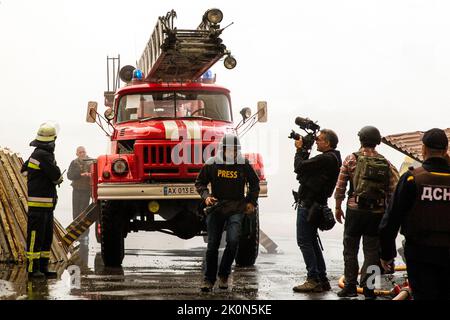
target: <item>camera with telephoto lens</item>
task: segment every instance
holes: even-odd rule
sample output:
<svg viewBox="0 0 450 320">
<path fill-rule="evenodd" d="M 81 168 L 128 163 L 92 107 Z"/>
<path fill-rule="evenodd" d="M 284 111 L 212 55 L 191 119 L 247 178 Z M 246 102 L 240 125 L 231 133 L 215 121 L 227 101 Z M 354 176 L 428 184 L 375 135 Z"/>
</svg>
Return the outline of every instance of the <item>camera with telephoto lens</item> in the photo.
<svg viewBox="0 0 450 320">
<path fill-rule="evenodd" d="M 307 150 L 311 149 L 316 139 L 318 131 L 320 130 L 320 126 L 311 120 L 307 118 L 297 117 L 295 120 L 295 124 L 296 124 L 303 130 L 307 133 L 305 136 L 302 136 L 298 133 L 293 130 L 291 132 L 288 138 L 296 140 L 300 140 L 300 137 L 303 141 L 303 148 Z"/>
</svg>

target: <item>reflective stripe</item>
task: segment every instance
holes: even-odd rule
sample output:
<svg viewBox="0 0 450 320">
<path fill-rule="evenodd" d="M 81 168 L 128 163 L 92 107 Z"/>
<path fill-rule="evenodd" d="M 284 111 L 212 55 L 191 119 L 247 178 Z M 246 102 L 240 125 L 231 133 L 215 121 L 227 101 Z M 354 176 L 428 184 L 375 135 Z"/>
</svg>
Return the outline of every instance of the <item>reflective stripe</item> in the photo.
<svg viewBox="0 0 450 320">
<path fill-rule="evenodd" d="M 50 258 L 50 251 L 41 251 L 40 257 L 43 258 Z"/>
<path fill-rule="evenodd" d="M 39 259 L 41 257 L 41 253 L 39 252 L 26 252 L 26 257 L 31 260 L 35 259 Z"/>
<path fill-rule="evenodd" d="M 46 203 L 36 202 L 28 201 L 28 206 L 31 207 L 40 207 L 49 208 L 53 208 L 53 203 Z"/>
<path fill-rule="evenodd" d="M 429 172 L 433 175 L 444 176 L 450 176 L 450 174 L 448 173 L 433 172 Z"/>
<path fill-rule="evenodd" d="M 40 167 L 30 162 L 28 162 L 28 167 L 36 170 L 40 170 Z"/>
<path fill-rule="evenodd" d="M 30 162 L 38 166 L 40 165 L 40 161 L 39 161 L 35 159 L 30 157 L 29 159 L 29 163 Z"/>
<path fill-rule="evenodd" d="M 28 201 L 36 202 L 53 203 L 53 198 L 43 197 L 28 197 Z"/>
<path fill-rule="evenodd" d="M 30 245 L 29 252 L 27 252 L 28 264 L 28 272 L 33 272 L 33 260 L 35 259 L 39 259 L 40 257 L 40 253 L 34 253 L 35 240 L 36 236 L 36 231 L 34 230 L 32 230 L 31 235 Z"/>
</svg>

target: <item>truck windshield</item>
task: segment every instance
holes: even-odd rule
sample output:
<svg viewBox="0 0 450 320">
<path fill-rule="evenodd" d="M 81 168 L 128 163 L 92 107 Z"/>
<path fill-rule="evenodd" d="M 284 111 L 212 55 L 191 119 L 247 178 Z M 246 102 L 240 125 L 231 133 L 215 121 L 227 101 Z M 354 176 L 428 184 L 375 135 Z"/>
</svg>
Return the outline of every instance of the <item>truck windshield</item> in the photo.
<svg viewBox="0 0 450 320">
<path fill-rule="evenodd" d="M 197 92 L 193 91 L 185 92 L 176 92 L 161 91 L 157 92 L 124 95 L 120 99 L 118 109 L 117 122 L 121 122 L 133 120 L 139 120 L 157 118 L 193 118 L 197 117 L 215 120 L 227 121 L 231 121 L 231 117 L 229 101 L 226 95 L 220 93 L 210 92 Z"/>
</svg>

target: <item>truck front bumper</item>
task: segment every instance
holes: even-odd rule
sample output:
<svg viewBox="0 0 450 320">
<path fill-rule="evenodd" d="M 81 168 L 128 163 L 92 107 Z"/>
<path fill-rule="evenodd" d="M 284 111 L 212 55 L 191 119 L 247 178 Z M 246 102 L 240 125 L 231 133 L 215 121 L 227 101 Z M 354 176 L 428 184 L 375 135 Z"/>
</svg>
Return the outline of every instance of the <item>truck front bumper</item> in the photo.
<svg viewBox="0 0 450 320">
<path fill-rule="evenodd" d="M 98 200 L 141 200 L 160 199 L 158 200 L 167 199 L 201 199 L 195 188 L 194 183 L 176 183 L 170 184 L 166 183 L 162 184 L 137 184 L 115 183 L 102 183 L 98 185 Z M 267 197 L 267 181 L 260 181 L 260 192 L 259 197 Z"/>
</svg>

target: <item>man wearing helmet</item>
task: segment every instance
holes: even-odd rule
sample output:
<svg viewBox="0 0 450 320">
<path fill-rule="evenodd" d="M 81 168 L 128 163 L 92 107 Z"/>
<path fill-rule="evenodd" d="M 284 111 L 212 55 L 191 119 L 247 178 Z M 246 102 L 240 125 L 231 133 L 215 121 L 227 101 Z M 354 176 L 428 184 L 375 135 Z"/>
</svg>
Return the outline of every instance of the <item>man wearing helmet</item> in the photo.
<svg viewBox="0 0 450 320">
<path fill-rule="evenodd" d="M 254 214 L 259 193 L 259 178 L 248 160 L 243 158 L 240 151 L 241 147 L 239 139 L 235 134 L 225 134 L 219 146 L 217 155 L 208 159 L 197 177 L 195 184 L 197 190 L 207 207 L 216 206 L 217 210 L 210 210 L 206 217 L 208 240 L 204 279 L 201 290 L 208 293 L 213 287 L 218 275 L 219 279 L 219 289 L 228 289 L 228 279 L 231 272 L 231 267 L 237 253 L 242 221 L 244 214 Z M 218 250 L 223 230 L 226 225 L 226 245 L 218 272 Z M 220 204 L 226 202 L 227 206 L 218 207 Z M 245 195 L 245 187 L 248 183 L 248 191 Z M 208 188 L 208 184 L 211 184 L 211 193 Z"/>
<path fill-rule="evenodd" d="M 381 141 L 381 135 L 378 129 L 372 126 L 364 126 L 358 134 L 361 145 L 359 151 L 351 154 L 346 157 L 341 168 L 335 190 L 336 208 L 335 214 L 337 222 L 342 223 L 342 218 L 345 218 L 343 246 L 344 244 L 344 264 L 345 286 L 338 294 L 339 297 L 357 297 L 357 278 L 359 269 L 358 260 L 358 254 L 361 237 L 363 238 L 364 263 L 361 269 L 361 275 L 360 284 L 366 299 L 375 299 L 373 288 L 367 288 L 367 268 L 372 265 L 379 265 L 379 248 L 378 227 L 388 202 L 395 188 L 399 175 L 395 167 L 374 149 Z M 344 216 L 341 206 L 345 196 L 347 182 L 350 183 L 347 205 L 346 215 Z M 377 172 L 378 176 L 369 176 L 371 172 Z"/>
<path fill-rule="evenodd" d="M 50 251 L 53 235 L 53 213 L 57 200 L 56 186 L 62 183 L 63 179 L 59 168 L 56 163 L 54 154 L 56 135 L 56 130 L 55 126 L 49 123 L 44 123 L 39 128 L 36 138 L 29 145 L 36 148 L 29 158 L 22 166 L 21 172 L 27 176 L 28 198 L 27 252 L 26 253 L 28 265 L 27 269 L 29 277 L 33 278 L 42 277 L 55 277 L 57 273 L 48 271 Z"/>
</svg>

